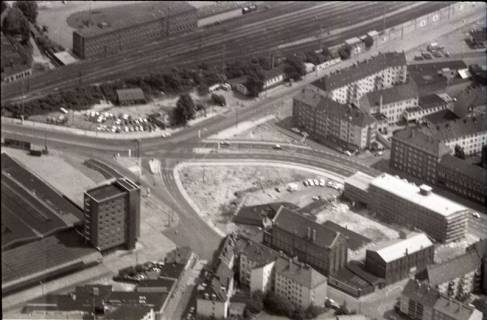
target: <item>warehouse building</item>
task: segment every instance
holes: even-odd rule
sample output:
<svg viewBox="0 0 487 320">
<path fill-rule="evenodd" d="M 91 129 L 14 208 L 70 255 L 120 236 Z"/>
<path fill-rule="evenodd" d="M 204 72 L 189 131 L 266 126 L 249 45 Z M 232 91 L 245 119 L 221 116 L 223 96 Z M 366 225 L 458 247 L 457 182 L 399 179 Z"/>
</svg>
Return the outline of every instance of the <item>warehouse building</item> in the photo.
<svg viewBox="0 0 487 320">
<path fill-rule="evenodd" d="M 138 185 L 126 178 L 119 179 L 86 191 L 84 197 L 84 212 L 85 216 L 84 235 L 87 241 L 93 246 L 101 251 L 123 246 L 127 249 L 134 249 L 138 238 L 140 234 L 140 188 Z"/>
<path fill-rule="evenodd" d="M 346 237 L 340 233 L 326 227 L 306 218 L 299 214 L 284 207 L 281 207 L 272 222 L 272 226 L 264 231 L 264 236 L 263 243 L 268 246 L 278 251 L 282 251 L 292 257 L 297 256 L 299 260 L 311 266 L 326 275 L 333 274 L 343 267 L 347 262 L 348 256 L 348 246 Z"/>
<path fill-rule="evenodd" d="M 434 247 L 432 243 L 425 234 L 420 233 L 405 239 L 395 240 L 392 244 L 384 245 L 374 249 L 368 249 L 366 252 L 365 269 L 369 272 L 381 278 L 385 279 L 386 284 L 390 284 L 401 280 L 417 273 L 423 270 L 429 265 L 434 263 Z"/>
<path fill-rule="evenodd" d="M 140 4 L 132 4 L 100 9 L 93 15 L 91 11 L 81 12 L 74 22 L 76 24 L 73 34 L 73 51 L 78 57 L 85 59 L 112 54 L 166 38 L 170 36 L 195 30 L 197 26 L 197 9 L 183 1 L 148 1 Z"/>
<path fill-rule="evenodd" d="M 371 182 L 369 193 L 369 209 L 377 214 L 379 218 L 387 222 L 418 228 L 439 242 L 448 242 L 460 240 L 465 237 L 468 209 L 460 204 L 438 195 L 432 192 L 432 188 L 426 185 L 417 186 L 403 179 L 386 174 L 382 174 Z"/>
<path fill-rule="evenodd" d="M 144 93 L 141 88 L 130 88 L 126 89 L 120 89 L 116 90 L 117 96 L 117 100 L 119 105 L 125 105 L 142 104 L 146 102 L 146 99 Z"/>
</svg>

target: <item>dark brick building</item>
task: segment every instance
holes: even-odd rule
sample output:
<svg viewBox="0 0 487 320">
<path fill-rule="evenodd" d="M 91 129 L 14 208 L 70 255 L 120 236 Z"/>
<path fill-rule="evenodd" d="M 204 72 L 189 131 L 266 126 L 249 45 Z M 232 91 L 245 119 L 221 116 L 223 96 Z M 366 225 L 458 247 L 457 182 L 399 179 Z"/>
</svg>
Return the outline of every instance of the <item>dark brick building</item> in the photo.
<svg viewBox="0 0 487 320">
<path fill-rule="evenodd" d="M 347 238 L 340 233 L 308 219 L 295 212 L 281 206 L 274 218 L 271 227 L 264 232 L 264 244 L 271 247 L 276 250 L 281 251 L 292 257 L 298 257 L 299 261 L 310 265 L 327 276 L 333 274 L 346 265 L 348 256 L 347 250 L 348 250 Z"/>
<path fill-rule="evenodd" d="M 191 31 L 197 28 L 197 9 L 183 1 L 148 1 L 143 3 L 126 5 L 102 9 L 98 10 L 96 14 L 88 11 L 79 14 L 74 21 L 76 29 L 73 33 L 73 52 L 79 57 L 84 59 L 112 54 L 131 48 L 177 34 Z"/>
<path fill-rule="evenodd" d="M 101 251 L 123 246 L 127 249 L 133 249 L 140 234 L 140 187 L 133 182 L 126 178 L 121 178 L 111 183 L 99 186 L 85 192 L 84 201 L 85 224 L 84 229 L 84 235 L 88 242 L 96 248 Z"/>
<path fill-rule="evenodd" d="M 433 244 L 426 235 L 421 233 L 406 239 L 402 239 L 391 244 L 375 249 L 367 250 L 366 254 L 365 269 L 369 272 L 381 278 L 385 279 L 386 284 L 390 284 L 401 280 L 411 275 L 423 270 L 429 265 L 434 263 L 434 248 Z"/>
</svg>

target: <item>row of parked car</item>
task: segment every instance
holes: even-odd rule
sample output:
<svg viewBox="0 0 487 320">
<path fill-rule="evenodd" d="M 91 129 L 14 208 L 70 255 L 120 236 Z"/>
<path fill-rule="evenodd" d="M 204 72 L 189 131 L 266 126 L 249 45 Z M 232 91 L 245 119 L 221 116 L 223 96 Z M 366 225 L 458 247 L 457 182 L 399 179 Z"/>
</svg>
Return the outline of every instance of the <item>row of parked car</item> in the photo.
<svg viewBox="0 0 487 320">
<path fill-rule="evenodd" d="M 344 185 L 338 182 L 337 182 L 330 179 L 327 181 L 323 178 L 317 178 L 313 179 L 307 179 L 302 182 L 305 187 L 312 186 L 328 187 L 337 190 L 343 190 Z"/>
<path fill-rule="evenodd" d="M 116 115 L 112 113 L 108 112 L 103 112 L 87 111 L 85 114 L 85 120 L 93 122 L 100 124 L 97 127 L 97 131 L 104 131 L 116 133 L 129 132 L 139 132 L 146 131 L 150 132 L 159 130 L 159 127 L 146 118 L 139 117 L 139 118 L 132 117 L 127 114 L 122 114 Z"/>
</svg>

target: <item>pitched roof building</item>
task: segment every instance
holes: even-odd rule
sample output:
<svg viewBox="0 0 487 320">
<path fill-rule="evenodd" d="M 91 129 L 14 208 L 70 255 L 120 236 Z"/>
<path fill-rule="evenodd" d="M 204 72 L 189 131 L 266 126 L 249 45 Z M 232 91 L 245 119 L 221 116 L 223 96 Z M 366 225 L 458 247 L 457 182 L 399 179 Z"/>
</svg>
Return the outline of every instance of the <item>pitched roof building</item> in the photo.
<svg viewBox="0 0 487 320">
<path fill-rule="evenodd" d="M 291 257 L 297 256 L 302 262 L 307 263 L 326 275 L 333 274 L 347 263 L 347 251 L 348 247 L 346 237 L 335 231 L 306 218 L 299 214 L 284 207 L 281 207 L 275 217 L 270 228 L 265 230 L 263 243 L 271 247 L 276 250 L 281 250 Z"/>
</svg>

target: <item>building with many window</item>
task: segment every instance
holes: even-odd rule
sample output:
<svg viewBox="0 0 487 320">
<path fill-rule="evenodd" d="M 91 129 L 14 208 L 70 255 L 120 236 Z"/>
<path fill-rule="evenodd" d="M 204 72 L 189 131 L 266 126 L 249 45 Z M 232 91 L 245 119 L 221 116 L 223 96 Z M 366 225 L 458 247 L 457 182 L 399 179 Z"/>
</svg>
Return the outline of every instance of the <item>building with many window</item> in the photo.
<svg viewBox="0 0 487 320">
<path fill-rule="evenodd" d="M 402 120 L 406 109 L 418 107 L 418 96 L 416 84 L 412 81 L 408 81 L 407 83 L 401 84 L 388 88 L 370 92 L 363 96 L 360 102 L 360 108 L 374 115 L 383 115 L 387 121 L 388 125 L 394 124 Z"/>
<path fill-rule="evenodd" d="M 312 304 L 316 306 L 323 306 L 327 298 L 327 278 L 308 265 L 294 259 L 279 257 L 275 263 L 275 279 L 274 283 L 275 293 L 278 297 L 284 298 L 288 300 L 296 306 L 306 309 Z"/>
<path fill-rule="evenodd" d="M 414 320 L 482 320 L 482 312 L 472 307 L 441 294 L 436 290 L 427 285 L 414 280 L 410 280 L 404 289 L 400 298 L 400 311 L 405 314 L 410 318 Z"/>
<path fill-rule="evenodd" d="M 282 251 L 292 257 L 297 256 L 299 260 L 311 266 L 326 275 L 333 274 L 343 267 L 347 262 L 348 254 L 348 246 L 346 237 L 340 233 L 328 228 L 284 207 L 281 207 L 272 221 L 272 226 L 264 231 L 264 236 L 263 243 L 268 246 L 278 251 Z"/>
<path fill-rule="evenodd" d="M 173 1 L 149 1 L 139 4 L 129 4 L 121 6 L 99 9 L 96 15 L 89 11 L 79 13 L 73 17 L 76 30 L 73 33 L 73 53 L 83 59 L 109 55 L 168 37 L 177 34 L 192 31 L 197 28 L 197 9 L 185 2 Z"/>
<path fill-rule="evenodd" d="M 407 66 L 404 52 L 386 52 L 357 63 L 350 67 L 345 69 L 338 70 L 312 83 L 312 85 L 327 93 L 329 98 L 342 104 L 353 103 L 358 104 L 361 98 L 369 92 L 392 87 L 394 85 L 407 82 Z"/>
<path fill-rule="evenodd" d="M 293 120 L 297 126 L 302 128 L 314 139 L 321 142 L 326 143 L 332 142 L 348 149 L 363 149 L 368 147 L 375 139 L 377 124 L 375 120 L 371 115 L 352 104 L 345 105 L 335 101 L 323 95 L 323 93 L 312 87 L 303 88 L 303 90 L 293 98 Z"/>
<path fill-rule="evenodd" d="M 450 292 L 454 297 L 458 294 L 461 286 L 462 287 L 461 291 L 465 293 L 470 293 L 475 288 L 479 286 L 475 283 L 480 280 L 481 264 L 481 258 L 476 250 L 470 250 L 470 251 L 441 263 L 428 266 L 423 274 L 418 274 L 418 279 L 427 281 L 429 285 L 446 295 Z"/>
<path fill-rule="evenodd" d="M 453 110 L 453 100 L 448 94 L 444 93 L 434 93 L 419 97 L 417 106 L 409 107 L 404 111 L 404 119 L 409 122 L 415 121 L 417 122 L 421 122 L 423 118 L 429 115 L 440 112 L 446 110 Z"/>
<path fill-rule="evenodd" d="M 424 233 L 418 233 L 406 239 L 395 240 L 392 244 L 382 245 L 376 249 L 371 248 L 366 251 L 365 269 L 369 272 L 381 278 L 385 279 L 385 284 L 390 284 L 401 280 L 417 273 L 423 270 L 429 265 L 434 263 L 434 247 L 432 243 Z"/>
<path fill-rule="evenodd" d="M 449 190 L 475 201 L 485 204 L 487 204 L 487 169 L 484 168 L 475 164 L 470 163 L 457 157 L 448 154 L 442 157 L 437 167 L 437 184 Z"/>
<path fill-rule="evenodd" d="M 84 235 L 87 241 L 93 246 L 101 251 L 123 246 L 127 249 L 134 249 L 138 238 L 140 234 L 140 186 L 125 177 L 96 187 L 85 192 L 84 197 Z"/>
<path fill-rule="evenodd" d="M 417 186 L 403 179 L 386 174 L 382 174 L 371 182 L 369 189 L 369 209 L 377 214 L 379 218 L 387 222 L 394 223 L 417 228 L 425 232 L 431 237 L 440 242 L 450 242 L 460 240 L 465 237 L 467 220 L 467 215 L 470 211 L 465 207 L 453 201 L 438 195 L 432 192 L 432 188 L 426 185 Z"/>
<path fill-rule="evenodd" d="M 420 178 L 429 183 L 435 184 L 437 180 L 437 168 L 441 158 L 445 155 L 451 153 L 451 150 L 436 137 L 427 134 L 423 131 L 417 128 L 410 127 L 397 132 L 393 135 L 392 140 L 390 162 L 391 168 L 401 172 L 404 172 L 412 176 Z"/>
<path fill-rule="evenodd" d="M 361 202 L 365 200 L 369 210 L 375 213 L 377 217 L 386 222 L 417 228 L 425 232 L 431 237 L 440 242 L 447 242 L 456 241 L 464 238 L 466 230 L 468 208 L 432 192 L 432 188 L 426 185 L 419 186 L 398 177 L 384 173 L 375 178 L 362 174 L 358 177 L 357 174 L 346 180 L 344 196 L 353 201 Z"/>
</svg>

